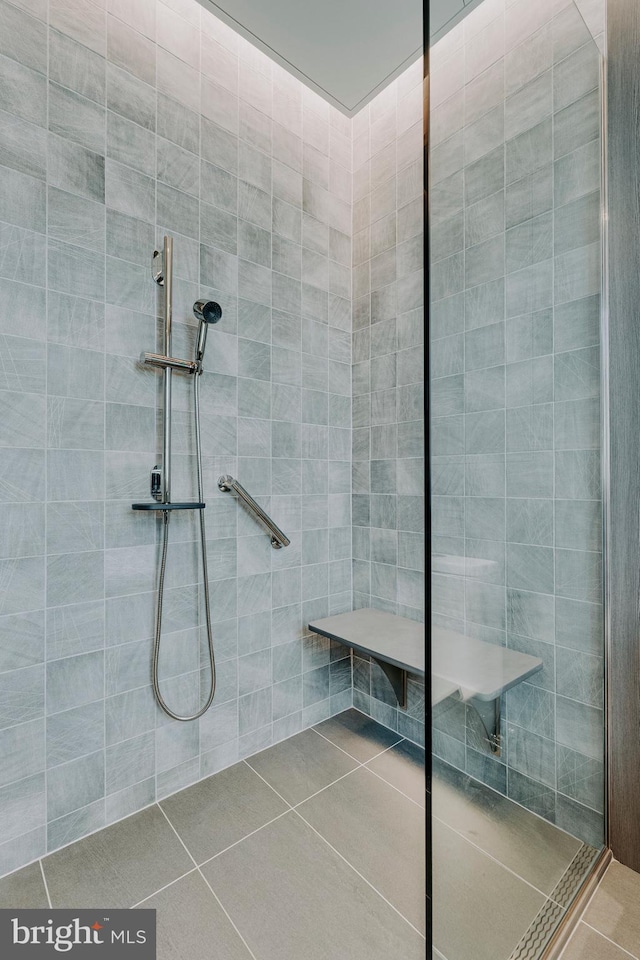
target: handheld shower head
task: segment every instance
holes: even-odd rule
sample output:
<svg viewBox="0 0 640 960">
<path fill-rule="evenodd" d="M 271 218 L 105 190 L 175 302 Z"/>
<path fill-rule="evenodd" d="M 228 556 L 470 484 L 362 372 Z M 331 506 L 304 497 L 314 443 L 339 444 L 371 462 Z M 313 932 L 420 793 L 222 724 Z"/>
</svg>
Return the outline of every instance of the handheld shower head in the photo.
<svg viewBox="0 0 640 960">
<path fill-rule="evenodd" d="M 194 316 L 200 321 L 198 331 L 196 346 L 196 361 L 201 362 L 204 356 L 208 326 L 209 324 L 216 323 L 222 318 L 222 310 L 219 304 L 213 301 L 200 300 L 195 302 L 193 308 Z"/>
<path fill-rule="evenodd" d="M 214 323 L 219 321 L 222 316 L 222 310 L 219 304 L 213 301 L 198 300 L 193 304 L 193 312 L 196 318 L 207 323 Z"/>
</svg>

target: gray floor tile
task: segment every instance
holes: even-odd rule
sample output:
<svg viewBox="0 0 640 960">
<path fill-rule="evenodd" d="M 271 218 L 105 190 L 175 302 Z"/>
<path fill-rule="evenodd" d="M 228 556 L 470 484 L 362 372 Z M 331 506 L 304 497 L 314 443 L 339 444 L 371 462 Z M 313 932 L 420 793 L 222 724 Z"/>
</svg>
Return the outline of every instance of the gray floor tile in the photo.
<svg viewBox="0 0 640 960">
<path fill-rule="evenodd" d="M 209 859 L 230 845 L 284 812 L 288 807 L 259 776 L 244 763 L 239 763 L 164 800 L 160 804 L 193 857 L 199 864 Z"/>
<path fill-rule="evenodd" d="M 285 800 L 292 804 L 299 803 L 356 767 L 356 762 L 352 760 L 341 751 L 311 730 L 307 730 L 250 758 L 249 763 Z"/>
<path fill-rule="evenodd" d="M 609 867 L 599 887 L 584 916 L 585 921 L 635 957 L 640 957 L 640 912 L 638 908 L 640 901 L 640 875 L 619 863 L 614 862 Z"/>
<path fill-rule="evenodd" d="M 418 806 L 366 769 L 359 769 L 300 806 L 299 813 L 422 933 L 425 928 L 425 860 L 424 813 Z"/>
<path fill-rule="evenodd" d="M 262 960 L 338 960 L 387 960 L 391 957 L 401 957 L 405 960 L 423 960 L 426 942 L 292 811 L 255 834 L 203 867 L 203 872 L 253 952 Z"/>
<path fill-rule="evenodd" d="M 581 922 L 561 956 L 561 960 L 629 960 L 629 954 L 625 952 L 583 923 Z"/>
<path fill-rule="evenodd" d="M 543 896 L 469 843 L 443 823 L 435 821 L 433 840 L 433 933 L 435 946 L 449 960 L 507 960 L 543 904 Z"/>
<path fill-rule="evenodd" d="M 160 809 L 154 806 L 107 828 L 51 855 L 42 861 L 53 908 L 74 907 L 87 908 L 96 906 L 130 907 L 190 870 L 194 865 Z"/>
<path fill-rule="evenodd" d="M 480 783 L 436 761 L 432 785 L 432 804 L 433 814 L 544 893 L 551 892 L 581 845 L 579 841 Z"/>
<path fill-rule="evenodd" d="M 425 750 L 409 741 L 404 740 L 372 760 L 366 766 L 420 805 L 425 807 L 425 791 L 426 787 L 425 772 Z"/>
<path fill-rule="evenodd" d="M 399 735 L 354 709 L 350 709 L 321 723 L 314 728 L 361 763 L 368 761 L 383 750 L 396 743 L 401 739 Z"/>
<path fill-rule="evenodd" d="M 0 908 L 48 908 L 48 901 L 39 862 L 36 862 L 0 880 Z"/>
<path fill-rule="evenodd" d="M 208 957 L 219 957 L 225 960 L 250 960 L 250 954 L 198 871 L 194 872 L 141 904 L 142 909 L 157 909 L 157 956 L 163 960 L 197 960 Z"/>
</svg>

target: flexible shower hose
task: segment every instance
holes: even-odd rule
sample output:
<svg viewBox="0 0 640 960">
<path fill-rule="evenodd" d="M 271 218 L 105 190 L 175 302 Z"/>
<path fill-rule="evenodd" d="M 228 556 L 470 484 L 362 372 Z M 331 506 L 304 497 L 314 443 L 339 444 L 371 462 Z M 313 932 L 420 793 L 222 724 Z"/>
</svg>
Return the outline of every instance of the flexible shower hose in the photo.
<svg viewBox="0 0 640 960">
<path fill-rule="evenodd" d="M 196 720 L 208 710 L 214 699 L 216 684 L 215 660 L 210 609 L 205 522 L 203 509 L 199 509 L 200 530 L 206 623 L 211 677 L 210 693 L 204 706 L 195 715 L 183 716 L 172 711 L 166 703 L 161 693 L 159 683 L 159 660 L 160 654 L 164 585 L 167 558 L 170 511 L 164 510 L 162 555 L 160 568 L 153 659 L 153 690 L 158 703 L 167 715 L 175 720 L 184 722 Z M 194 409 L 197 464 L 198 502 L 203 503 L 203 480 L 200 423 L 199 379 L 201 369 L 193 374 L 194 386 Z"/>
</svg>

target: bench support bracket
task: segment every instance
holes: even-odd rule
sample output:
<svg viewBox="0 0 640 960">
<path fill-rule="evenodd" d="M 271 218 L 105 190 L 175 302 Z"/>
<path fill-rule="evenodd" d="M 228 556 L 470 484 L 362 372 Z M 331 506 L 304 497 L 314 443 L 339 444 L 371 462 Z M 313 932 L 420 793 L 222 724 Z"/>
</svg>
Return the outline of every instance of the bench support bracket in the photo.
<svg viewBox="0 0 640 960">
<path fill-rule="evenodd" d="M 490 701 L 482 701 L 472 697 L 467 702 L 479 719 L 482 725 L 485 735 L 484 739 L 488 744 L 491 753 L 495 756 L 501 756 L 501 695 Z"/>
<path fill-rule="evenodd" d="M 371 657 L 381 668 L 387 677 L 391 684 L 401 709 L 407 710 L 407 671 L 385 661 L 380 660 L 375 657 Z"/>
</svg>

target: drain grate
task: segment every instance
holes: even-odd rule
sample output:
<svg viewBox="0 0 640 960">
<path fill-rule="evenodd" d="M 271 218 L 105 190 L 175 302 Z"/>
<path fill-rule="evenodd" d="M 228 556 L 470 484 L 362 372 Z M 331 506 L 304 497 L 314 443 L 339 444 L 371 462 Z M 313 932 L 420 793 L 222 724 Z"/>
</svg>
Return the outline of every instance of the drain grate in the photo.
<svg viewBox="0 0 640 960">
<path fill-rule="evenodd" d="M 586 875 L 590 869 L 598 853 L 594 847 L 583 843 L 571 862 L 567 869 L 550 895 L 553 900 L 565 908 L 569 906 Z"/>
<path fill-rule="evenodd" d="M 512 953 L 509 960 L 539 960 L 543 949 L 556 929 L 560 920 L 565 913 L 565 909 L 549 898 L 545 903 Z"/>
<path fill-rule="evenodd" d="M 546 901 L 511 955 L 509 960 L 539 960 L 543 950 L 551 937 L 590 869 L 598 852 L 595 848 L 583 843 Z"/>
</svg>

